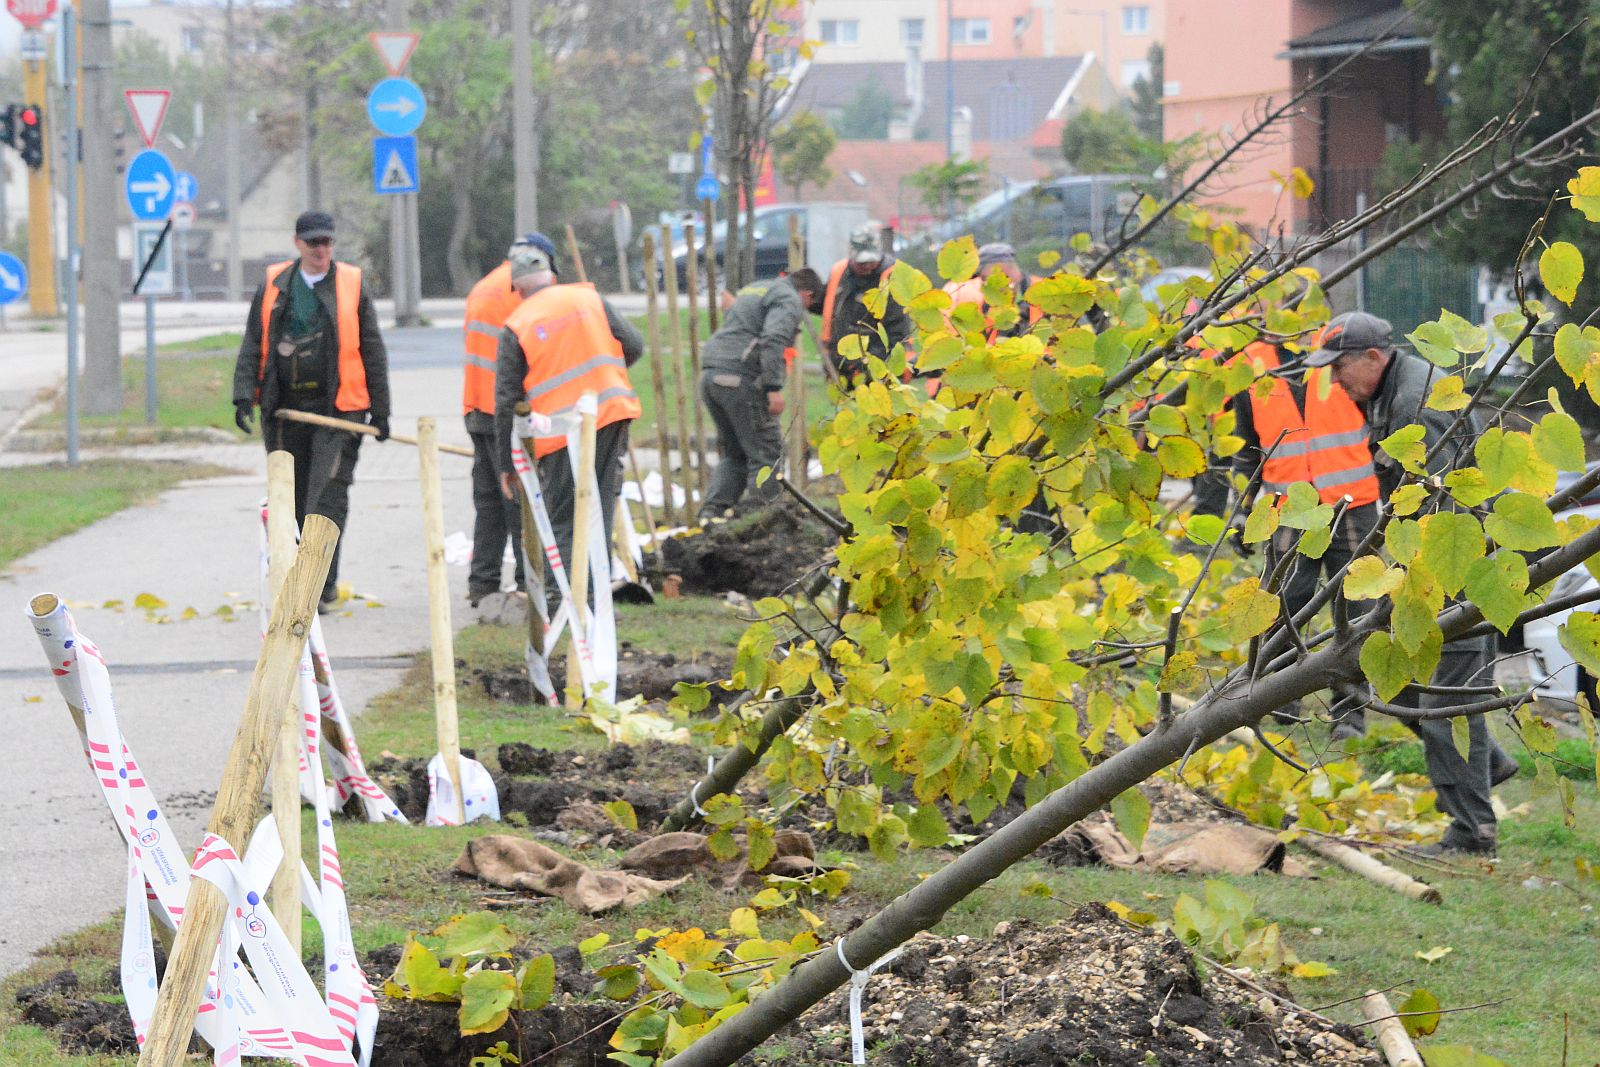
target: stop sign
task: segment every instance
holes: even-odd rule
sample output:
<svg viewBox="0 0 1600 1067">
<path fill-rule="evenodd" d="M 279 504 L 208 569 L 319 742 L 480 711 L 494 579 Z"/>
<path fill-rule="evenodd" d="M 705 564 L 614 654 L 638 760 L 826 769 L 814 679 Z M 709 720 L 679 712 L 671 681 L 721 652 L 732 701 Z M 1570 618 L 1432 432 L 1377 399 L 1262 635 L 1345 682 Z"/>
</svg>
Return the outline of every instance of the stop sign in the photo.
<svg viewBox="0 0 1600 1067">
<path fill-rule="evenodd" d="M 7 0 L 7 10 L 26 28 L 31 30 L 39 27 L 55 13 L 57 5 L 56 0 Z"/>
</svg>

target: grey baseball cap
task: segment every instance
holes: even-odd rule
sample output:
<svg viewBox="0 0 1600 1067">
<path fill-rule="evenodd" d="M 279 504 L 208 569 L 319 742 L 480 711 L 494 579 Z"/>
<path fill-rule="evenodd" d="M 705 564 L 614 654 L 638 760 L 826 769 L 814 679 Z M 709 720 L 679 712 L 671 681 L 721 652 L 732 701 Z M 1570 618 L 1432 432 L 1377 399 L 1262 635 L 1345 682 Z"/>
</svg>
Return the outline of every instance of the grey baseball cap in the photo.
<svg viewBox="0 0 1600 1067">
<path fill-rule="evenodd" d="M 991 242 L 978 247 L 979 265 L 980 270 L 991 265 L 1004 262 L 1017 263 L 1017 256 L 1015 250 L 1010 244 L 1003 242 Z"/>
<path fill-rule="evenodd" d="M 880 223 L 868 222 L 857 227 L 851 234 L 849 245 L 849 259 L 855 263 L 877 263 L 882 261 L 883 255 L 879 242 Z"/>
<path fill-rule="evenodd" d="M 1393 349 L 1393 332 L 1391 324 L 1386 320 L 1365 312 L 1353 311 L 1336 316 L 1323 329 L 1318 339 L 1318 347 L 1303 359 L 1304 366 L 1313 368 L 1331 365 L 1342 355 L 1374 348 L 1381 349 Z"/>
</svg>

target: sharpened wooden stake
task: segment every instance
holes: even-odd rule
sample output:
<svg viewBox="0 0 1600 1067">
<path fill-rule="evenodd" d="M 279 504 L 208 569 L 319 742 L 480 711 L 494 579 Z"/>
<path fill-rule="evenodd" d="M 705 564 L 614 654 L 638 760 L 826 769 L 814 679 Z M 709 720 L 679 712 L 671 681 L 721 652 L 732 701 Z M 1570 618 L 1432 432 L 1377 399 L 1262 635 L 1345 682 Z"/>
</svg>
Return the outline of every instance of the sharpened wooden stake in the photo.
<svg viewBox="0 0 1600 1067">
<path fill-rule="evenodd" d="M 578 640 L 580 634 L 587 636 L 588 609 L 590 577 L 589 556 L 591 513 L 599 504 L 590 488 L 591 476 L 594 468 L 597 432 L 597 416 L 583 400 L 593 400 L 593 394 L 586 393 L 580 400 L 582 415 L 578 469 L 575 477 L 572 552 L 569 571 L 571 580 L 572 608 L 568 649 L 566 696 L 572 707 L 581 707 L 587 697 L 579 665 Z"/>
<path fill-rule="evenodd" d="M 658 447 L 658 469 L 661 479 L 663 494 L 663 518 L 667 525 L 673 525 L 676 512 L 672 491 L 667 402 L 659 322 L 657 268 L 658 261 L 653 231 L 644 234 L 643 254 L 646 265 L 647 328 L 650 356 L 649 360 L 655 396 L 655 422 Z"/>
<path fill-rule="evenodd" d="M 647 528 L 649 539 L 647 543 L 651 551 L 658 551 L 657 539 L 657 529 L 652 508 L 648 502 L 636 452 L 630 440 L 629 447 L 629 462 L 634 482 L 638 487 L 640 495 L 640 502 Z"/>
<path fill-rule="evenodd" d="M 207 829 L 242 854 L 255 825 L 260 796 L 281 726 L 282 708 L 294 698 L 301 656 L 339 536 L 338 527 L 323 516 L 308 516 L 298 552 L 273 609 L 247 700 L 229 753 Z M 221 890 L 203 878 L 190 879 L 184 914 L 158 994 L 148 1035 L 138 1061 L 141 1067 L 175 1067 L 184 1059 L 226 914 L 226 899 Z"/>
<path fill-rule="evenodd" d="M 297 410 L 279 409 L 273 414 L 280 419 L 340 430 L 358 435 L 377 437 L 379 432 L 374 426 Z M 476 458 L 472 449 L 450 444 L 438 444 L 438 452 L 470 458 Z M 387 440 L 415 446 L 419 444 L 417 438 L 392 432 Z"/>
<path fill-rule="evenodd" d="M 271 774 L 271 794 L 273 818 L 283 849 L 283 857 L 268 889 L 269 906 L 298 955 L 302 944 L 302 916 L 300 870 L 302 857 L 300 773 L 302 717 L 296 688 L 295 695 L 282 709 L 283 720 Z M 267 456 L 268 496 L 267 528 L 269 559 L 269 591 L 275 605 L 294 560 L 298 525 L 296 520 L 294 458 L 288 451 L 273 451 Z"/>
<path fill-rule="evenodd" d="M 685 291 L 687 314 L 690 389 L 687 400 L 693 412 L 693 449 L 696 459 L 696 481 L 702 501 L 709 493 L 708 454 L 704 421 L 704 407 L 700 392 L 701 364 L 700 354 L 697 270 L 698 257 L 693 244 L 693 232 L 692 225 L 685 230 L 690 243 L 686 256 Z M 711 243 L 711 236 L 708 231 L 707 244 Z"/>
<path fill-rule="evenodd" d="M 1306 834 L 1299 838 L 1299 843 L 1321 856 L 1379 885 L 1421 902 L 1442 904 L 1442 895 L 1438 888 L 1417 880 L 1348 845 L 1313 834 Z"/>
<path fill-rule="evenodd" d="M 441 482 L 438 463 L 436 422 L 431 416 L 418 419 L 419 470 L 421 482 L 431 632 L 433 683 L 438 751 L 454 788 L 458 806 L 458 822 L 464 824 L 466 820 L 460 763 L 460 748 L 448 575 L 445 561 Z"/>
<path fill-rule="evenodd" d="M 677 436 L 680 459 L 679 479 L 685 495 L 683 512 L 685 524 L 689 523 L 696 511 L 694 502 L 695 492 L 694 472 L 690 469 L 693 452 L 689 430 L 688 401 L 689 390 L 698 389 L 698 382 L 685 383 L 676 263 L 669 258 L 664 271 L 666 294 L 667 320 L 671 361 L 670 368 L 676 393 Z M 685 236 L 689 249 L 694 249 L 694 229 L 691 223 L 685 223 Z"/>
<path fill-rule="evenodd" d="M 1389 1067 L 1422 1067 L 1422 1060 L 1415 1046 L 1383 993 L 1376 991 L 1370 991 L 1362 998 L 1361 1007 L 1364 1020 L 1372 1028 Z"/>
</svg>

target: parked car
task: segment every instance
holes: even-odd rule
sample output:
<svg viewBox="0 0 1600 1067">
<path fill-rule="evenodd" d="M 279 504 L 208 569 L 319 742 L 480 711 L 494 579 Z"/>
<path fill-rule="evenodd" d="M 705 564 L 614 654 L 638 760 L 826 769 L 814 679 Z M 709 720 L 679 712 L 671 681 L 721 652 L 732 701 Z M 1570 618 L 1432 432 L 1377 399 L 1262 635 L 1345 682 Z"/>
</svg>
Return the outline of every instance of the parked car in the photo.
<svg viewBox="0 0 1600 1067">
<path fill-rule="evenodd" d="M 976 203 L 954 223 L 937 228 L 930 235 L 934 249 L 953 237 L 970 234 L 978 244 L 1004 240 L 1019 249 L 1048 246 L 1063 249 L 1075 234 L 1086 231 L 1095 242 L 1104 242 L 1136 202 L 1135 183 L 1142 179 L 1132 175 L 1081 175 L 1036 182 L 1011 183 Z"/>
<path fill-rule="evenodd" d="M 851 231 L 869 219 L 866 205 L 857 203 L 813 203 L 809 204 L 777 204 L 757 207 L 755 215 L 754 246 L 754 278 L 759 279 L 775 278 L 787 270 L 790 219 L 799 217 L 808 264 L 824 275 L 835 260 L 844 256 Z M 714 246 L 719 278 L 723 276 L 728 227 L 726 220 L 714 224 L 711 238 Z M 680 286 L 686 282 L 687 244 L 680 236 L 670 247 Z M 704 234 L 696 234 L 696 246 L 702 256 L 705 245 Z"/>
<path fill-rule="evenodd" d="M 1597 680 L 1575 661 L 1559 641 L 1559 630 L 1573 610 L 1600 611 L 1600 600 L 1526 623 L 1522 628 L 1522 640 L 1527 652 L 1504 661 L 1496 679 L 1511 688 L 1533 688 L 1537 698 L 1564 708 L 1575 708 L 1577 693 L 1586 693 L 1593 708 L 1597 698 Z M 1565 598 L 1574 594 L 1600 591 L 1600 585 L 1582 564 L 1556 579 L 1550 594 L 1551 599 Z M 1559 514 L 1557 519 L 1576 514 L 1600 519 L 1600 490 L 1591 490 L 1589 494 Z M 1562 474 L 1558 480 L 1558 490 L 1571 485 L 1580 477 L 1575 474 Z"/>
</svg>

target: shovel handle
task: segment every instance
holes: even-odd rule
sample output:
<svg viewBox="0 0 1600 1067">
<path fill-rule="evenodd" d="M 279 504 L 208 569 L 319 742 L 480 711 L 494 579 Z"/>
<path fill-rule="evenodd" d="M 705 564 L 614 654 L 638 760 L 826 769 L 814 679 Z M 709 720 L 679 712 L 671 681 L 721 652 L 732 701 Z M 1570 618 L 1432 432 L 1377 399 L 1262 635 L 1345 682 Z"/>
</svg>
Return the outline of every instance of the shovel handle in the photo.
<svg viewBox="0 0 1600 1067">
<path fill-rule="evenodd" d="M 377 437 L 379 430 L 369 425 L 291 409 L 280 409 L 274 413 L 276 418 L 327 428 L 343 430 L 354 434 Z M 468 448 L 442 443 L 437 446 L 438 452 L 474 458 L 474 452 Z M 401 443 L 417 446 L 417 438 L 397 433 L 391 433 L 388 439 Z"/>
</svg>

